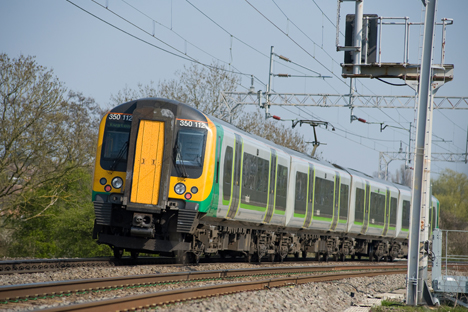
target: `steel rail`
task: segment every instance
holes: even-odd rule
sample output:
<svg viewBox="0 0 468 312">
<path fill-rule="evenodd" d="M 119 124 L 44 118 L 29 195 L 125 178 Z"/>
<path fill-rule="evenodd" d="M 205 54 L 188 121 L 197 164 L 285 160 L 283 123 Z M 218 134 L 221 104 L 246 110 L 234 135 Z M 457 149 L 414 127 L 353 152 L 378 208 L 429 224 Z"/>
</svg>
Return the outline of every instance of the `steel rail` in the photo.
<svg viewBox="0 0 468 312">
<path fill-rule="evenodd" d="M 307 266 L 301 267 L 276 267 L 245 269 L 204 271 L 192 272 L 194 271 L 163 274 L 153 274 L 103 278 L 40 283 L 0 286 L 0 300 L 5 301 L 22 298 L 26 298 L 87 291 L 144 285 L 159 284 L 173 282 L 183 282 L 190 281 L 223 279 L 253 276 L 288 274 L 308 274 L 318 272 L 356 270 L 396 269 L 406 269 L 406 264 L 378 265 L 366 265 Z"/>
<path fill-rule="evenodd" d="M 184 301 L 205 298 L 220 295 L 225 295 L 247 291 L 255 291 L 279 287 L 304 284 L 314 282 L 323 282 L 356 277 L 370 277 L 380 275 L 402 274 L 406 273 L 406 269 L 393 270 L 358 272 L 337 273 L 322 275 L 308 276 L 286 277 L 245 282 L 230 283 L 173 290 L 152 293 L 140 295 L 136 295 L 115 299 L 111 299 L 88 303 L 71 305 L 42 310 L 47 312 L 76 311 L 87 311 L 92 312 L 113 311 L 123 311 L 134 310 L 153 307 L 160 305 L 169 304 Z"/>
<path fill-rule="evenodd" d="M 36 273 L 78 267 L 107 267 L 125 265 L 166 264 L 174 264 L 174 258 L 164 258 L 144 257 L 136 259 L 128 258 L 117 259 L 110 257 L 103 257 L 101 258 L 86 258 L 64 259 L 38 259 L 16 260 L 12 260 L 0 261 L 0 275 L 6 274 L 25 273 Z"/>
</svg>

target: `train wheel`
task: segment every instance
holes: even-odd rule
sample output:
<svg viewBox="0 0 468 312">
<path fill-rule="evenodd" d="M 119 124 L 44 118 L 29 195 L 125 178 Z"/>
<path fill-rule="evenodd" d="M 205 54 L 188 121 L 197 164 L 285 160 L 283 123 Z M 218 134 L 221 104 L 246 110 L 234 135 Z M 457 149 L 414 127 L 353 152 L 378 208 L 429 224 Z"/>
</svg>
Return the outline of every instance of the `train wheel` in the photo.
<svg viewBox="0 0 468 312">
<path fill-rule="evenodd" d="M 299 258 L 299 252 L 295 252 L 297 253 L 294 253 L 294 256 L 297 261 Z"/>
<path fill-rule="evenodd" d="M 327 253 L 325 254 L 324 255 L 324 261 L 327 262 L 329 261 L 329 254 Z"/>
<path fill-rule="evenodd" d="M 354 256 L 356 255 L 351 255 L 351 260 L 354 261 L 356 257 Z"/>
<path fill-rule="evenodd" d="M 123 249 L 119 248 L 114 248 L 113 250 L 114 256 L 115 258 L 120 260 L 122 258 L 123 254 Z"/>
<path fill-rule="evenodd" d="M 269 256 L 270 262 L 273 262 L 271 263 L 275 262 L 275 254 L 270 254 Z"/>
<path fill-rule="evenodd" d="M 138 259 L 139 253 L 140 252 L 132 251 L 131 254 L 131 258 L 134 260 Z"/>
<path fill-rule="evenodd" d="M 374 262 L 375 260 L 374 252 L 372 250 L 369 254 L 369 261 Z"/>
<path fill-rule="evenodd" d="M 245 258 L 247 263 L 251 263 L 252 261 L 252 254 L 248 253 L 247 253 Z"/>
<path fill-rule="evenodd" d="M 185 265 L 189 263 L 189 258 L 186 252 L 182 250 L 179 250 L 175 252 L 176 259 L 176 263 Z"/>
<path fill-rule="evenodd" d="M 316 261 L 320 262 L 321 261 L 321 257 L 320 253 L 315 253 L 315 257 Z"/>
<path fill-rule="evenodd" d="M 388 256 L 387 258 L 387 262 L 393 262 L 394 259 L 392 258 L 394 257 Z"/>
<path fill-rule="evenodd" d="M 302 251 L 302 258 L 305 259 L 307 258 L 307 251 Z"/>
<path fill-rule="evenodd" d="M 343 254 L 341 254 L 340 259 L 343 263 L 346 259 L 346 256 Z"/>
</svg>

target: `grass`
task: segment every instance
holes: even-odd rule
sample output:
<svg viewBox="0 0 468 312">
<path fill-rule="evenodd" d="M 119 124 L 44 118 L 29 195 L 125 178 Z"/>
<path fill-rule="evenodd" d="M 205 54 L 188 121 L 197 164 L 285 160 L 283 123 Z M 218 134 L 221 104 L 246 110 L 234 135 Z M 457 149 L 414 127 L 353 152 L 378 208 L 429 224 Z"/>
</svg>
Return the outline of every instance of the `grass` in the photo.
<svg viewBox="0 0 468 312">
<path fill-rule="evenodd" d="M 443 305 L 438 307 L 420 306 L 412 307 L 414 306 L 408 306 L 403 303 L 399 301 L 389 300 L 383 300 L 381 306 L 371 308 L 371 312 L 395 312 L 402 311 L 425 312 L 434 312 L 432 311 L 439 312 L 464 312 L 468 311 L 465 307 L 461 306 L 457 306 L 454 308 L 453 306 Z"/>
</svg>

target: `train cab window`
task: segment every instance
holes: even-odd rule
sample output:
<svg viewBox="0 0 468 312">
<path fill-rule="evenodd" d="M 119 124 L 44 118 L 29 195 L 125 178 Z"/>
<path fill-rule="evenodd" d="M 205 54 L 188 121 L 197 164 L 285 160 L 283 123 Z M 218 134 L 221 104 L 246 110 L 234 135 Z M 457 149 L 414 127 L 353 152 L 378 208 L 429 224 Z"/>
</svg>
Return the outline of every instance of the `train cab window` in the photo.
<svg viewBox="0 0 468 312">
<path fill-rule="evenodd" d="M 371 207 L 370 212 L 370 220 L 374 219 L 374 224 L 383 225 L 384 225 L 385 207 L 385 195 L 380 194 L 378 193 L 372 192 L 371 195 L 371 199 L 370 203 Z"/>
<path fill-rule="evenodd" d="M 327 180 L 319 177 L 317 177 L 315 181 L 315 193 L 314 210 L 316 214 L 320 211 L 320 216 L 329 217 L 331 218 L 333 215 L 333 210 L 334 188 L 334 181 Z"/>
<path fill-rule="evenodd" d="M 230 200 L 231 196 L 231 184 L 232 176 L 233 154 L 233 149 L 231 146 L 227 146 L 226 149 L 225 154 L 223 176 L 223 199 L 226 200 Z"/>
<path fill-rule="evenodd" d="M 397 198 L 391 197 L 390 210 L 390 227 L 396 227 L 396 220 L 397 202 Z"/>
<path fill-rule="evenodd" d="M 278 165 L 277 174 L 276 191 L 275 210 L 284 211 L 285 211 L 286 205 L 287 191 L 288 169 L 287 167 L 280 165 Z"/>
<path fill-rule="evenodd" d="M 410 202 L 406 200 L 403 201 L 402 222 L 402 228 L 405 229 L 409 229 L 410 208 Z"/>
<path fill-rule="evenodd" d="M 113 119 L 108 119 L 106 123 L 103 140 L 100 163 L 102 168 L 107 170 L 126 171 L 128 151 L 128 144 L 131 127 L 131 121 L 122 119 L 117 120 L 116 116 L 121 116 L 117 114 L 111 114 Z"/>
<path fill-rule="evenodd" d="M 307 197 L 307 174 L 300 172 L 296 172 L 296 181 L 295 196 L 295 200 L 294 213 L 298 214 L 302 214 L 305 215 L 306 213 Z"/>
<path fill-rule="evenodd" d="M 200 177 L 203 169 L 204 153 L 207 131 L 204 129 L 189 128 L 179 129 L 174 150 L 175 169 L 172 174 L 174 176 L 187 176 L 192 179 Z"/>
<path fill-rule="evenodd" d="M 365 199 L 365 193 L 364 189 L 358 188 L 356 188 L 355 210 L 355 221 L 358 222 L 363 222 L 364 209 Z"/>
<path fill-rule="evenodd" d="M 339 219 L 342 220 L 347 220 L 348 214 L 348 210 L 349 202 L 348 204 L 349 198 L 349 186 L 345 184 L 341 184 L 340 191 L 340 206 Z"/>
</svg>

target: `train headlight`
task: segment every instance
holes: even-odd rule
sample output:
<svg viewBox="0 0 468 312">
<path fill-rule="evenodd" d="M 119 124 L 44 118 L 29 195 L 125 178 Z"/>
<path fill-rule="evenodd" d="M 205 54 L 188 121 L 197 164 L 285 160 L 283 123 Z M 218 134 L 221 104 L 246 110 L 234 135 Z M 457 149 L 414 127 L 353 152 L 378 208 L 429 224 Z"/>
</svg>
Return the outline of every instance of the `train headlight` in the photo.
<svg viewBox="0 0 468 312">
<path fill-rule="evenodd" d="M 119 189 L 123 186 L 123 182 L 122 178 L 118 177 L 114 177 L 116 178 L 113 178 L 111 183 L 112 185 L 115 189 Z"/>
<path fill-rule="evenodd" d="M 174 188 L 175 193 L 179 195 L 182 195 L 186 190 L 186 186 L 182 183 L 177 183 Z"/>
</svg>

